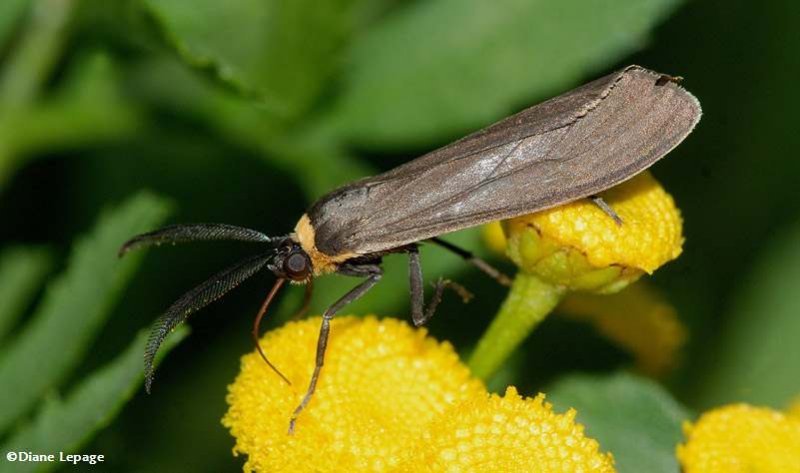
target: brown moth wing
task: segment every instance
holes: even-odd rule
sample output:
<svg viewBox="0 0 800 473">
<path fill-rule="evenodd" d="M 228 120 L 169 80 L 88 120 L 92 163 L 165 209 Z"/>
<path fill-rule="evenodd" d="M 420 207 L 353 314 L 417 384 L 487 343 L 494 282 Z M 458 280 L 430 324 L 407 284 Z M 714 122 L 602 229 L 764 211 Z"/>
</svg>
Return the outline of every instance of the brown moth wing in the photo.
<svg viewBox="0 0 800 473">
<path fill-rule="evenodd" d="M 628 67 L 528 109 L 451 144 L 382 174 L 360 180 L 338 189 L 321 198 L 309 211 L 317 249 L 330 256 L 347 253 L 366 254 L 383 251 L 468 227 L 546 209 L 603 191 L 643 171 L 679 144 L 692 130 L 701 117 L 700 104 L 694 96 L 661 74 L 636 66 Z"/>
</svg>

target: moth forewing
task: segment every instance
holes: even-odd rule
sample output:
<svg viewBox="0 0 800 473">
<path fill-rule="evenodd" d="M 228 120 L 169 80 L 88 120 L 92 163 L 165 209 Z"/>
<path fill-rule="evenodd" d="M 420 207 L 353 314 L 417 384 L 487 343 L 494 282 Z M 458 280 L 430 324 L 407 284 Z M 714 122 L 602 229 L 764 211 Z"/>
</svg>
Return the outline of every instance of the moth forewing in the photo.
<svg viewBox="0 0 800 473">
<path fill-rule="evenodd" d="M 390 171 L 340 188 L 321 198 L 309 211 L 310 224 L 314 228 L 316 249 L 331 257 L 341 254 L 367 254 L 382 251 L 468 227 L 537 211 L 598 193 L 637 174 L 665 155 L 688 135 L 700 118 L 701 111 L 698 100 L 672 80 L 660 81 L 665 76 L 637 66 L 630 67 L 523 111 L 483 130 Z"/>
</svg>

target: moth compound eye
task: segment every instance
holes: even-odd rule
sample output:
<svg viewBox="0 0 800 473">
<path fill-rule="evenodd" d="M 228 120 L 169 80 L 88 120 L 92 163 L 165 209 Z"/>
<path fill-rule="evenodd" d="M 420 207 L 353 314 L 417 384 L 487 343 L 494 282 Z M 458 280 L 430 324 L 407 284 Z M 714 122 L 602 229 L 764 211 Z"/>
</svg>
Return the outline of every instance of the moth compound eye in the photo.
<svg viewBox="0 0 800 473">
<path fill-rule="evenodd" d="M 305 254 L 299 252 L 295 252 L 287 257 L 284 261 L 283 266 L 284 273 L 291 279 L 296 280 L 302 280 L 307 278 L 310 272 L 310 262 Z"/>
</svg>

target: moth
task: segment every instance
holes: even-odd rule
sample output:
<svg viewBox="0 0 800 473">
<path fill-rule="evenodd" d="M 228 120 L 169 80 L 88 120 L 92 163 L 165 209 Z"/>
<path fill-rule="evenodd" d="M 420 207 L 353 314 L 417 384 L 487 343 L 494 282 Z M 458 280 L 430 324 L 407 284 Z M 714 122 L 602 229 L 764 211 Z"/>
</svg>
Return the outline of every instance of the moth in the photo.
<svg viewBox="0 0 800 473">
<path fill-rule="evenodd" d="M 322 316 L 314 369 L 307 391 L 290 419 L 289 432 L 313 395 L 323 366 L 331 319 L 343 307 L 367 293 L 382 278 L 381 257 L 391 253 L 408 254 L 411 298 L 411 317 L 417 326 L 430 319 L 447 283 L 440 280 L 429 303 L 425 307 L 419 251 L 420 242 L 431 242 L 458 254 L 501 282 L 508 282 L 501 273 L 464 250 L 438 238 L 447 233 L 501 219 L 506 219 L 591 197 L 642 172 L 682 142 L 700 120 L 701 108 L 697 99 L 677 84 L 680 79 L 632 65 L 520 112 L 471 135 L 379 175 L 364 178 L 335 189 L 315 202 L 287 236 L 270 237 L 256 230 L 224 224 L 195 224 L 175 225 L 133 237 L 120 248 L 120 256 L 136 248 L 162 244 L 212 240 L 240 240 L 264 245 L 265 250 L 224 270 L 182 296 L 155 323 L 145 351 L 146 390 L 150 392 L 153 376 L 153 358 L 166 336 L 189 315 L 221 297 L 248 278 L 267 268 L 278 278 L 255 319 L 253 335 L 262 358 L 289 384 L 287 379 L 271 364 L 258 344 L 258 324 L 276 293 L 286 280 L 311 286 L 313 279 L 331 272 L 363 279 L 360 283 L 329 306 Z M 613 217 L 617 216 L 600 200 L 596 200 Z"/>
</svg>

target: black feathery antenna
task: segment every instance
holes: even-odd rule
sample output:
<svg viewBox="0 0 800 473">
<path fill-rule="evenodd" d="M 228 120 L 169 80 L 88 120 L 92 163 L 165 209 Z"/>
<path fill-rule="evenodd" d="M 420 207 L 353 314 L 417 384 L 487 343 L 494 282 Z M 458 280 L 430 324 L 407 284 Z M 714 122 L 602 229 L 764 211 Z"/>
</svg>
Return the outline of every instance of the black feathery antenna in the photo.
<svg viewBox="0 0 800 473">
<path fill-rule="evenodd" d="M 188 318 L 191 314 L 215 301 L 261 270 L 273 257 L 273 253 L 269 252 L 250 257 L 231 266 L 221 271 L 183 295 L 167 309 L 165 313 L 156 320 L 149 336 L 144 355 L 145 383 L 146 392 L 150 393 L 154 372 L 153 365 L 155 356 L 161 344 L 172 330 Z"/>
<path fill-rule="evenodd" d="M 222 240 L 229 240 L 262 243 L 272 243 L 283 239 L 286 237 L 270 237 L 257 230 L 227 224 L 209 223 L 201 223 L 199 224 L 187 224 L 173 225 L 135 236 L 123 244 L 118 253 L 120 257 L 134 249 L 165 244 L 172 244 L 199 241 Z"/>
</svg>

